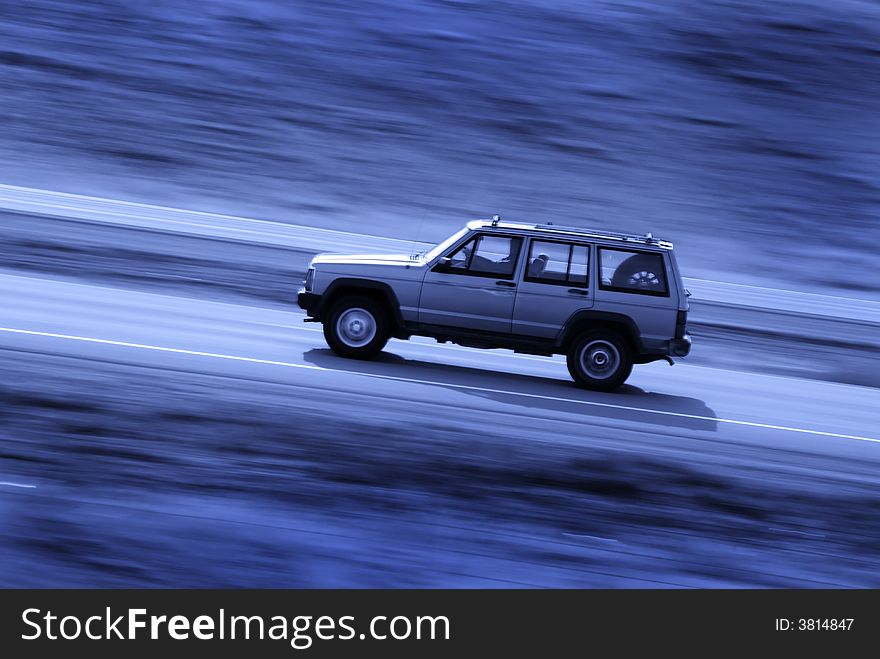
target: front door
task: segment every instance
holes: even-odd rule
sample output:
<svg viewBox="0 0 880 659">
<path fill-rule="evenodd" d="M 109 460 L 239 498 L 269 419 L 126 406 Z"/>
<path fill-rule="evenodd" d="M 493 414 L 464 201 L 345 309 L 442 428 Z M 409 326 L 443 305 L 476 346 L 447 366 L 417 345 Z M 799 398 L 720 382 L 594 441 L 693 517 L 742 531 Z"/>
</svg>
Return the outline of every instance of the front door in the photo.
<svg viewBox="0 0 880 659">
<path fill-rule="evenodd" d="M 420 323 L 499 333 L 510 333 L 516 293 L 515 273 L 523 238 L 502 235 L 478 234 L 461 245 L 452 248 L 424 277 L 420 301 L 419 317 Z"/>
</svg>

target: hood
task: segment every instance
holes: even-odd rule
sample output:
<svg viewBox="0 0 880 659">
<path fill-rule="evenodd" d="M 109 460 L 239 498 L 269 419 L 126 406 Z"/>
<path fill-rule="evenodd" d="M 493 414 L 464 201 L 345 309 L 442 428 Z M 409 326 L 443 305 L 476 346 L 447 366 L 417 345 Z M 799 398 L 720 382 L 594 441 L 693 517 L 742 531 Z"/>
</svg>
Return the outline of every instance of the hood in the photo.
<svg viewBox="0 0 880 659">
<path fill-rule="evenodd" d="M 332 264 L 361 264 L 384 265 L 412 265 L 420 263 L 421 258 L 404 254 L 319 254 L 312 260 L 312 264 L 319 264 L 323 263 Z"/>
</svg>

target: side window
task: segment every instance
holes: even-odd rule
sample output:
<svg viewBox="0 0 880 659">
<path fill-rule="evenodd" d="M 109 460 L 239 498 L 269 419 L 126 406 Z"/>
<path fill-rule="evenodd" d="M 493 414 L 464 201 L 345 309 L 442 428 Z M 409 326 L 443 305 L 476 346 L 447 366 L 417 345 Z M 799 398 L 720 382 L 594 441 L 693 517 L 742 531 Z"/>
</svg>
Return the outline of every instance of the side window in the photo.
<svg viewBox="0 0 880 659">
<path fill-rule="evenodd" d="M 611 248 L 599 248 L 600 289 L 660 296 L 668 296 L 667 278 L 662 254 L 656 253 L 640 252 Z"/>
<path fill-rule="evenodd" d="M 449 272 L 470 275 L 511 279 L 514 273 L 521 245 L 522 239 L 515 237 L 480 235 L 466 243 L 453 253 L 449 255 L 450 261 L 440 269 Z"/>
<path fill-rule="evenodd" d="M 540 283 L 559 284 L 573 286 L 587 286 L 588 279 L 589 246 L 551 241 L 532 240 L 528 262 L 524 280 Z"/>
<path fill-rule="evenodd" d="M 471 256 L 474 251 L 474 246 L 477 239 L 472 239 L 466 243 L 453 253 L 449 255 L 450 262 L 442 269 L 452 271 L 466 271 L 469 265 Z"/>
</svg>

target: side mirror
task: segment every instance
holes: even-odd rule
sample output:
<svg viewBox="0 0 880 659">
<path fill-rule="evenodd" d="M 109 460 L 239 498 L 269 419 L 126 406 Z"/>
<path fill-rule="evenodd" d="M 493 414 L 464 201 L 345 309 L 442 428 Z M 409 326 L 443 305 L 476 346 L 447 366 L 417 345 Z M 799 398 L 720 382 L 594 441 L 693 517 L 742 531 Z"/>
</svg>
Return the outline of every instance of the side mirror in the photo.
<svg viewBox="0 0 880 659">
<path fill-rule="evenodd" d="M 452 264 L 452 259 L 447 256 L 441 256 L 434 265 L 435 266 L 431 269 L 435 272 L 446 272 Z"/>
</svg>

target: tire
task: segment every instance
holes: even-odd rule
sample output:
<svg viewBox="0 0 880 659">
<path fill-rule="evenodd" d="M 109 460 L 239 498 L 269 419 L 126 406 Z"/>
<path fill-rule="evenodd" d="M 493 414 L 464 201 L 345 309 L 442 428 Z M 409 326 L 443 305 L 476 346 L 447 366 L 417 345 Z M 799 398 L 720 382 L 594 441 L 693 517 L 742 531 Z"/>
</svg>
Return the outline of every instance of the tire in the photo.
<svg viewBox="0 0 880 659">
<path fill-rule="evenodd" d="M 663 272 L 657 272 L 657 260 L 653 258 L 647 258 L 641 255 L 635 255 L 628 258 L 619 265 L 615 272 L 612 282 L 613 286 L 624 288 L 651 291 L 663 291 L 665 287 Z"/>
<path fill-rule="evenodd" d="M 570 344 L 567 356 L 567 363 L 570 374 L 578 386 L 597 391 L 613 391 L 623 384 L 631 373 L 633 365 L 631 351 L 626 341 L 616 332 L 609 330 L 587 331 L 579 336 Z"/>
<path fill-rule="evenodd" d="M 334 303 L 323 325 L 324 336 L 329 347 L 338 355 L 349 358 L 368 359 L 377 355 L 387 343 L 390 333 L 388 314 L 382 304 L 367 296 L 352 295 L 345 297 Z"/>
</svg>

